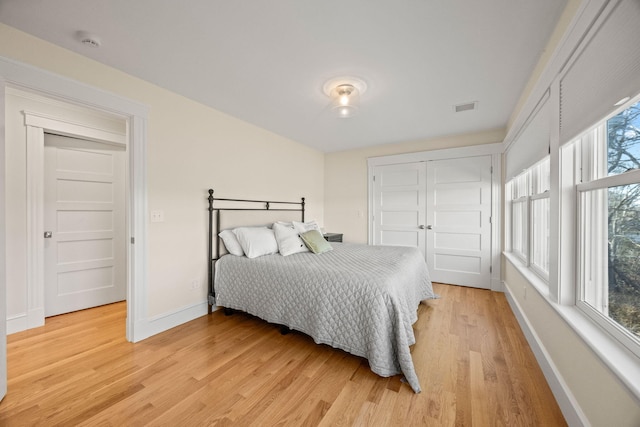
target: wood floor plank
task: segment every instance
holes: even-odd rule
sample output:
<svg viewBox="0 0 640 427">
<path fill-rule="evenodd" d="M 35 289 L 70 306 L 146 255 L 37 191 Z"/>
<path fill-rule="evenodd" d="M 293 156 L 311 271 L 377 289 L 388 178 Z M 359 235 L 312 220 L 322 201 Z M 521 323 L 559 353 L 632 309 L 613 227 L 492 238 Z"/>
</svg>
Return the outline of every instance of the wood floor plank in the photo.
<svg viewBox="0 0 640 427">
<path fill-rule="evenodd" d="M 134 344 L 125 341 L 126 304 L 119 303 L 46 319 L 45 326 L 8 336 L 8 394 L 0 404 L 0 425 L 48 425 L 121 426 L 161 425 L 264 426 L 372 425 L 376 426 L 567 425 L 503 294 L 484 290 L 433 284 L 441 298 L 424 302 L 419 306 L 419 318 L 414 327 L 416 342 L 411 351 L 423 392 L 416 395 L 400 377 L 383 378 L 371 373 L 366 360 L 324 345 L 318 345 L 308 336 L 295 332 L 282 336 L 278 327 L 242 313 L 226 316 L 219 311 Z"/>
<path fill-rule="evenodd" d="M 372 414 L 373 423 L 382 426 L 388 426 L 393 425 L 393 421 L 392 417 L 394 408 L 398 398 L 398 393 L 385 388 L 379 400 L 375 405 L 375 408 Z"/>
<path fill-rule="evenodd" d="M 350 380 L 344 387 L 341 392 L 331 406 L 329 410 L 318 425 L 322 427 L 339 426 L 352 426 L 358 417 L 361 416 L 362 406 L 365 404 L 367 395 L 370 391 L 373 383 L 364 384 L 364 382 L 356 383 Z"/>
<path fill-rule="evenodd" d="M 484 373 L 482 367 L 482 355 L 474 351 L 470 351 L 470 378 L 471 388 L 470 386 L 472 419 L 474 425 L 492 425 L 489 423 L 490 411 L 491 408 L 486 408 L 486 401 L 485 397 L 487 393 L 484 380 Z"/>
</svg>

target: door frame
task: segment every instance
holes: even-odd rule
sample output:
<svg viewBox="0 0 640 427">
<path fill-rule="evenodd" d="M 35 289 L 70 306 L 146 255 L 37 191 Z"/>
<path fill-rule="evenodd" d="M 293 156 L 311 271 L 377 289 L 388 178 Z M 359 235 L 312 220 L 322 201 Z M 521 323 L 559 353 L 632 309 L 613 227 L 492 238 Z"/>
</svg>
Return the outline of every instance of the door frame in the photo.
<svg viewBox="0 0 640 427">
<path fill-rule="evenodd" d="M 127 253 L 127 304 L 126 335 L 127 341 L 136 342 L 149 335 L 143 330 L 147 312 L 147 247 L 146 130 L 149 111 L 147 106 L 41 69 L 2 57 L 0 57 L 0 92 L 4 95 L 7 86 L 63 102 L 99 111 L 126 120 L 127 132 L 123 140 L 128 146 L 126 230 L 126 239 L 129 243 Z M 28 326 L 33 327 L 44 321 L 43 254 L 38 248 L 43 229 L 42 216 L 43 199 L 43 183 L 34 176 L 27 184 L 29 218 L 27 224 L 28 230 L 27 305 Z M 27 155 L 35 160 L 27 175 L 32 171 L 42 177 L 44 136 L 45 129 L 53 130 L 56 126 L 65 128 L 60 131 L 89 133 L 103 141 L 112 137 L 71 122 L 66 122 L 44 115 L 31 114 L 33 122 L 27 126 L 28 139 L 27 150 L 32 151 Z M 6 278 L 4 274 L 0 281 L 1 302 L 6 300 Z M 0 202 L 0 209 L 6 209 L 6 200 L 2 191 Z M 0 115 L 0 130 L 5 128 L 5 114 Z M 0 246 L 6 246 L 6 236 L 0 232 Z M 5 136 L 3 131 L 0 135 L 0 147 L 4 148 Z M 1 320 L 6 325 L 6 317 Z"/>
<path fill-rule="evenodd" d="M 128 152 L 126 133 L 117 133 L 105 131 L 48 115 L 28 111 L 23 111 L 27 131 L 27 211 L 28 291 L 33 291 L 34 298 L 42 299 L 42 312 L 38 311 L 37 315 L 38 319 L 32 319 L 28 316 L 29 320 L 44 320 L 46 316 L 46 288 L 47 282 L 45 272 L 45 246 L 43 236 L 44 231 L 45 193 L 45 134 L 48 133 L 86 140 L 106 145 L 123 148 Z M 129 179 L 127 169 L 127 160 L 125 156 L 123 191 L 125 199 L 124 213 L 125 233 L 125 243 L 129 219 L 127 214 L 129 202 L 126 189 Z M 129 282 L 128 265 L 130 246 L 125 244 L 125 280 Z M 126 282 L 125 291 L 128 286 Z"/>
<path fill-rule="evenodd" d="M 392 155 L 367 158 L 368 208 L 368 243 L 372 244 L 374 240 L 373 220 L 374 184 L 374 168 L 378 166 L 449 159 L 474 157 L 490 155 L 492 168 L 491 189 L 491 277 L 490 290 L 503 292 L 504 288 L 501 279 L 501 254 L 502 250 L 501 239 L 502 210 L 501 206 L 502 194 L 502 157 L 503 147 L 502 143 L 492 143 L 465 147 L 461 147 Z"/>
</svg>

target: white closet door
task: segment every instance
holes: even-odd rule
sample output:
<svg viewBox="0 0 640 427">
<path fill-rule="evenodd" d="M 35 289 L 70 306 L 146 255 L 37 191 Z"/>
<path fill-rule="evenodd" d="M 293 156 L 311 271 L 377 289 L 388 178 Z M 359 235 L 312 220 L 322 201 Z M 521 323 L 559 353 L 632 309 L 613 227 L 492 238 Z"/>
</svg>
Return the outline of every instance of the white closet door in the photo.
<svg viewBox="0 0 640 427">
<path fill-rule="evenodd" d="M 374 168 L 374 195 L 373 210 L 374 244 L 418 247 L 425 254 L 425 231 L 424 227 L 426 194 L 425 167 L 425 162 L 417 162 L 405 164 L 379 166 Z"/>
<path fill-rule="evenodd" d="M 45 200 L 44 223 L 46 232 L 44 256 L 45 266 L 45 317 L 124 300 L 126 296 L 126 271 L 124 165 L 124 151 L 118 148 L 83 140 L 52 135 L 45 135 Z"/>
<path fill-rule="evenodd" d="M 490 285 L 491 243 L 491 156 L 476 157 L 431 161 L 427 164 L 427 261 L 433 281 L 489 289 Z"/>
</svg>

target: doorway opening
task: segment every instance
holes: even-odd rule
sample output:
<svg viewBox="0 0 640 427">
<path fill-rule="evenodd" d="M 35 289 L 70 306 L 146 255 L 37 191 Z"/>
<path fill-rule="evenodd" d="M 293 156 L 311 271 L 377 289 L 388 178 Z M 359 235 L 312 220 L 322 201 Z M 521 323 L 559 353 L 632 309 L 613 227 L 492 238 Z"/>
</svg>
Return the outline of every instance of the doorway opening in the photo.
<svg viewBox="0 0 640 427">
<path fill-rule="evenodd" d="M 42 326 L 45 318 L 44 253 L 44 160 L 44 139 L 46 134 L 84 138 L 89 141 L 124 149 L 125 237 L 125 298 L 127 302 L 126 339 L 134 343 L 150 335 L 145 327 L 146 309 L 146 183 L 145 175 L 147 107 L 119 97 L 20 64 L 6 63 L 0 59 L 0 90 L 4 95 L 2 102 L 7 114 L 0 117 L 0 123 L 6 130 L 3 140 L 8 144 L 10 153 L 22 153 L 16 158 L 5 160 L 12 164 L 13 189 L 7 193 L 16 196 L 2 201 L 11 204 L 14 221 L 3 241 L 17 242 L 24 250 L 15 252 L 13 258 L 22 257 L 17 263 L 12 261 L 9 265 L 13 269 L 12 280 L 2 284 L 2 292 L 8 300 L 7 305 L 15 310 L 5 318 L 7 332 L 11 333 Z M 15 103 L 16 93 L 28 101 L 36 101 L 37 109 L 27 103 Z M 97 117 L 117 124 L 113 126 L 96 125 L 93 120 Z M 19 283 L 19 288 L 7 289 L 10 284 Z"/>
</svg>

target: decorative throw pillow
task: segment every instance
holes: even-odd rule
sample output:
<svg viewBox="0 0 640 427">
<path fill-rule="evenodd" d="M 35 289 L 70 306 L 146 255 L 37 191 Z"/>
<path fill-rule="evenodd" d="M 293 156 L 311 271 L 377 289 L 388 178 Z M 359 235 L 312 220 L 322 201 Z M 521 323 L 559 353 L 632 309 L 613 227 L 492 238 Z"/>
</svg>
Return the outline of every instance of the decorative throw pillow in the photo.
<svg viewBox="0 0 640 427">
<path fill-rule="evenodd" d="M 299 236 L 297 232 L 289 222 L 289 226 L 284 223 L 277 222 L 273 224 L 273 229 L 280 254 L 286 256 L 301 252 L 308 252 L 308 249 Z"/>
<path fill-rule="evenodd" d="M 311 220 L 313 221 L 303 222 L 292 221 L 293 226 L 298 233 L 302 234 L 308 231 L 315 230 L 316 230 L 321 233 L 321 230 L 319 226 L 315 220 Z"/>
<path fill-rule="evenodd" d="M 311 230 L 301 234 L 300 237 L 311 251 L 316 254 L 324 253 L 333 249 L 331 245 L 326 241 L 321 233 L 317 230 Z"/>
<path fill-rule="evenodd" d="M 254 258 L 265 255 L 274 254 L 278 252 L 278 247 L 273 230 L 266 227 L 240 227 L 233 230 L 245 254 L 249 258 Z"/>
<path fill-rule="evenodd" d="M 226 249 L 230 254 L 238 256 L 243 256 L 244 254 L 243 250 L 236 236 L 232 230 L 224 230 L 217 235 L 222 239 L 222 240 Z"/>
</svg>

